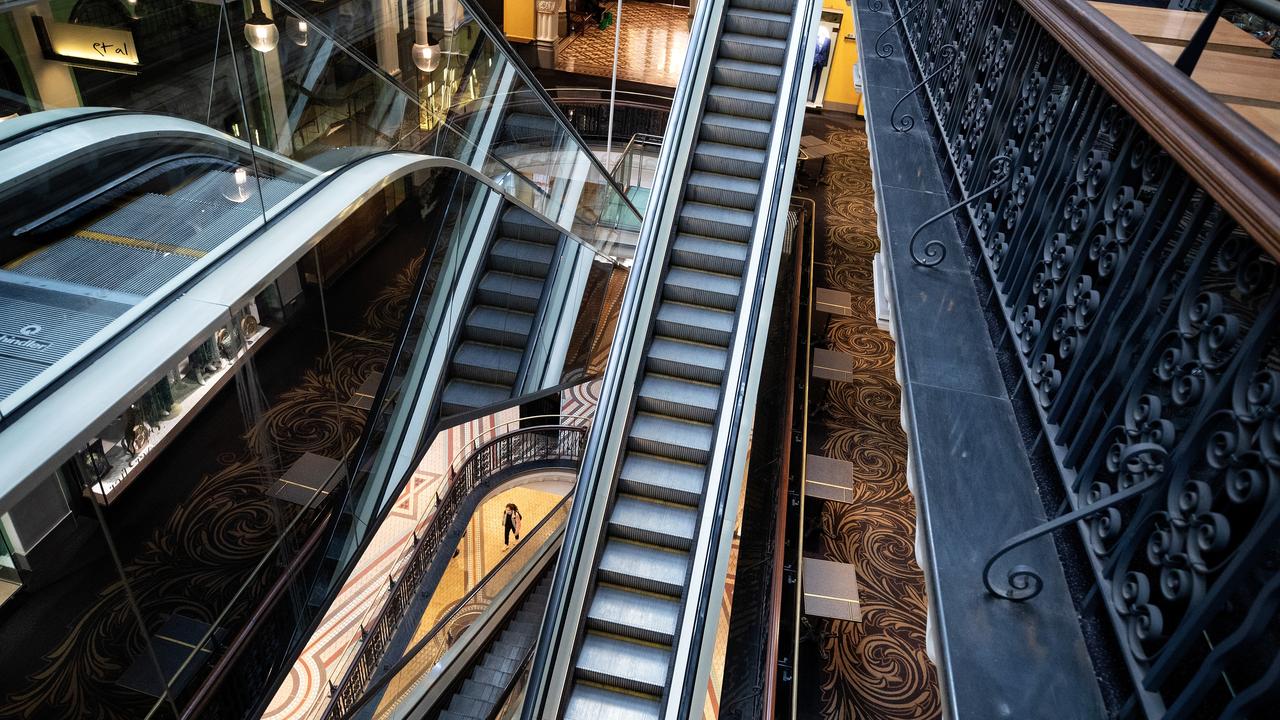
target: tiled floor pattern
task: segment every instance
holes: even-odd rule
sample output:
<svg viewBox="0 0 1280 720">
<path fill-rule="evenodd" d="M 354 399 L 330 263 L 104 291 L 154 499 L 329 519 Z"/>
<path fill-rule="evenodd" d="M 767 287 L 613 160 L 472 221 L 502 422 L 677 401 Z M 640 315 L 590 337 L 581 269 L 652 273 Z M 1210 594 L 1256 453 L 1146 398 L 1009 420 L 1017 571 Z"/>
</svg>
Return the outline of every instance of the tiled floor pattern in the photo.
<svg viewBox="0 0 1280 720">
<path fill-rule="evenodd" d="M 894 343 L 888 334 L 877 327 L 874 308 L 872 260 L 879 247 L 866 137 L 861 121 L 830 126 L 825 139 L 839 149 L 827 161 L 826 182 L 810 193 L 819 205 L 819 267 L 815 272 L 816 285 L 849 292 L 852 297 L 852 316 L 831 318 L 818 345 L 853 356 L 853 381 L 830 383 L 825 396 L 810 398 L 811 404 L 822 404 L 810 427 L 810 452 L 851 461 L 855 467 L 851 481 L 852 503 L 822 502 L 820 512 L 809 512 L 808 522 L 820 521 L 824 559 L 856 565 L 863 622 L 822 620 L 822 673 L 801 673 L 801 693 L 818 691 L 821 717 L 867 720 L 932 720 L 942 715 L 935 668 L 926 653 L 927 602 L 922 573 L 914 558 L 916 507 L 906 481 L 907 444 L 900 422 L 900 389 L 894 375 Z"/>
<path fill-rule="evenodd" d="M 629 2 L 622 5 L 618 57 L 618 75 L 620 79 L 672 87 L 676 86 L 689 42 L 689 8 L 648 2 Z M 615 29 L 612 25 L 606 31 L 593 24 L 581 34 L 571 38 L 557 51 L 556 70 L 600 76 L 612 76 Z M 605 6 L 612 12 L 617 12 L 615 4 Z"/>
</svg>

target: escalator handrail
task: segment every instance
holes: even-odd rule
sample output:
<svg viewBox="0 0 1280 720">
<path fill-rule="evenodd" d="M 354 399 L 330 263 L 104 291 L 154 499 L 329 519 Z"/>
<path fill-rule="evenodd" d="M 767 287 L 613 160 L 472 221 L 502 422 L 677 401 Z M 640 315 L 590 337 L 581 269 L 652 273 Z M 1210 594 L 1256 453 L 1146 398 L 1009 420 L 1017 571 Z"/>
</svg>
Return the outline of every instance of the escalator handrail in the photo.
<svg viewBox="0 0 1280 720">
<path fill-rule="evenodd" d="M 771 135 L 761 186 L 773 189 L 761 198 L 751 242 L 752 256 L 748 258 L 743 287 L 753 289 L 743 297 L 729 358 L 723 403 L 733 402 L 720 410 L 711 455 L 714 464 L 717 446 L 724 447 L 719 466 L 709 463 L 708 483 L 692 565 L 703 569 L 702 578 L 690 578 L 672 666 L 680 668 L 683 654 L 685 671 L 678 687 L 674 676 L 665 702 L 669 709 L 675 703 L 681 718 L 702 714 L 702 707 L 690 708 L 694 694 L 706 691 L 706 679 L 699 680 L 710 659 L 705 625 L 710 612 L 719 612 L 720 603 L 710 603 L 719 570 L 718 553 L 730 550 L 720 547 L 725 523 L 734 521 L 725 512 L 734 478 L 746 471 L 743 466 L 752 422 L 745 416 L 760 380 L 758 372 L 751 372 L 751 366 L 761 358 L 768 329 L 759 327 L 763 315 L 772 311 L 764 292 L 770 284 L 765 276 L 774 245 L 780 243 L 779 221 L 785 222 L 788 199 L 782 195 L 789 172 L 794 171 L 796 149 L 804 114 L 804 88 L 808 86 L 810 65 L 804 60 L 811 49 L 810 37 L 816 28 L 822 7 L 816 3 L 797 3 L 798 19 L 791 24 L 780 82 L 779 107 L 774 116 L 785 120 Z M 698 565 L 698 550 L 704 541 L 709 545 L 707 557 Z"/>
<path fill-rule="evenodd" d="M 459 0 L 481 30 L 503 53 L 530 90 L 543 101 L 544 106 L 555 120 L 573 139 L 578 148 L 630 210 L 640 219 L 644 217 L 644 213 L 637 209 L 622 187 L 615 181 L 567 116 L 509 42 L 504 33 L 494 22 L 475 0 Z"/>
<path fill-rule="evenodd" d="M 689 163 L 689 151 L 701 117 L 702 101 L 716 50 L 719 23 L 727 0 L 704 0 L 698 4 L 690 29 L 690 42 L 672 104 L 655 171 L 655 181 L 647 211 L 642 220 L 636 254 L 621 305 L 593 425 L 586 442 L 573 507 L 566 525 L 565 540 L 554 574 L 544 622 L 540 630 L 522 714 L 527 719 L 538 717 L 550 701 L 558 704 L 564 698 L 550 699 L 549 694 L 562 692 L 552 688 L 561 652 L 570 653 L 576 642 L 576 627 L 569 627 L 569 615 L 582 609 L 572 607 L 586 588 L 572 588 L 572 580 L 584 559 L 591 526 L 599 527 L 609 494 L 600 490 L 613 482 L 611 471 L 619 458 L 611 440 L 614 434 L 623 435 L 647 334 L 648 319 L 656 301 L 667 247 L 679 207 L 679 194 Z"/>
</svg>

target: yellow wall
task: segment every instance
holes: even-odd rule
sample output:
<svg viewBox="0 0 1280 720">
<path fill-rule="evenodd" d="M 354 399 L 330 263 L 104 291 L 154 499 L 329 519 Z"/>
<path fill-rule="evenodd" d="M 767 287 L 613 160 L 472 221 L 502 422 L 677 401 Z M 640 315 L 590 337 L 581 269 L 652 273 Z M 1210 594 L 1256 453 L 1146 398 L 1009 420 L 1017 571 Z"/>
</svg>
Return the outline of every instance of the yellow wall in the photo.
<svg viewBox="0 0 1280 720">
<path fill-rule="evenodd" d="M 855 33 L 852 11 L 846 0 L 823 0 L 823 9 L 843 13 L 839 30 L 839 38 L 836 42 L 824 97 L 826 104 L 839 103 L 842 110 L 852 110 L 860 105 L 861 96 L 853 87 L 853 67 L 858 56 L 857 41 L 845 39 Z"/>
<path fill-rule="evenodd" d="M 503 19 L 503 29 L 508 39 L 518 42 L 532 42 L 536 36 L 535 0 L 504 0 Z"/>
</svg>

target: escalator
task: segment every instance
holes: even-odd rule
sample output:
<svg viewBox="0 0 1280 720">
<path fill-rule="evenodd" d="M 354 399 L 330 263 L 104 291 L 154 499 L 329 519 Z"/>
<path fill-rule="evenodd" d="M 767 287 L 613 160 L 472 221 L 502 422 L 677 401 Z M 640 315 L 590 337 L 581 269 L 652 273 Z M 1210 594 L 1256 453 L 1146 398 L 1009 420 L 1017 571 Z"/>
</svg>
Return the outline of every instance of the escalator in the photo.
<svg viewBox="0 0 1280 720">
<path fill-rule="evenodd" d="M 684 115 L 691 152 L 683 169 L 664 152 L 668 209 L 650 207 L 649 232 L 671 238 L 647 261 L 657 276 L 651 282 L 652 303 L 647 316 L 637 310 L 632 350 L 615 340 L 614 353 L 637 352 L 638 360 L 614 359 L 601 403 L 614 402 L 618 419 L 597 425 L 592 440 L 601 444 L 598 477 L 589 484 L 586 466 L 579 487 L 594 487 L 594 507 L 577 518 L 580 559 L 562 563 L 535 670 L 539 675 L 525 707 L 526 717 L 658 719 L 675 708 L 701 715 L 699 686 L 705 691 L 705 626 L 719 606 L 708 601 L 718 590 L 712 578 L 733 522 L 734 472 L 740 473 L 748 429 L 740 426 L 754 398 L 751 366 L 759 367 L 760 347 L 752 338 L 768 321 L 760 299 L 771 290 L 777 267 L 776 212 L 768 209 L 791 183 L 783 158 L 793 156 L 802 101 L 805 39 L 815 20 L 813 8 L 787 0 L 729 0 L 704 11 L 711 16 L 700 72 L 707 82 L 701 109 L 694 100 Z M 680 87 L 697 86 L 687 61 Z"/>
</svg>

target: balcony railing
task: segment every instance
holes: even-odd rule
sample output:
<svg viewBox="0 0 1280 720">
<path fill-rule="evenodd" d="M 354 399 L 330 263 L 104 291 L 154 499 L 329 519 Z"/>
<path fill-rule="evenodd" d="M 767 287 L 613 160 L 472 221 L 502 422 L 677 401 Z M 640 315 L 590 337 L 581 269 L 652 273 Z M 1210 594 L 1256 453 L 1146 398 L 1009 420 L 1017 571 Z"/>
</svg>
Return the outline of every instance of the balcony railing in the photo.
<svg viewBox="0 0 1280 720">
<path fill-rule="evenodd" d="M 1016 564 L 1021 543 L 1074 524 L 1093 578 L 1083 603 L 1108 616 L 1134 691 L 1117 711 L 1124 718 L 1260 717 L 1280 686 L 1276 631 L 1280 601 L 1280 316 L 1280 147 L 1081 0 L 919 0 L 912 2 L 862 0 L 859 13 L 895 13 L 898 20 L 876 39 L 864 38 L 863 53 L 906 53 L 921 78 L 927 118 L 894 119 L 895 130 L 937 133 L 968 218 L 976 272 L 991 284 L 1001 346 L 1014 360 L 1015 396 L 1028 398 L 1036 453 L 1049 458 L 1066 500 L 1059 516 L 995 549 L 984 580 L 991 593 L 1006 600 L 1031 602 L 1042 586 L 1037 569 Z M 964 264 L 963 257 L 942 258 L 936 246 L 923 248 L 922 264 Z"/>
</svg>

